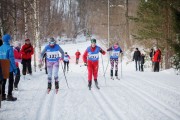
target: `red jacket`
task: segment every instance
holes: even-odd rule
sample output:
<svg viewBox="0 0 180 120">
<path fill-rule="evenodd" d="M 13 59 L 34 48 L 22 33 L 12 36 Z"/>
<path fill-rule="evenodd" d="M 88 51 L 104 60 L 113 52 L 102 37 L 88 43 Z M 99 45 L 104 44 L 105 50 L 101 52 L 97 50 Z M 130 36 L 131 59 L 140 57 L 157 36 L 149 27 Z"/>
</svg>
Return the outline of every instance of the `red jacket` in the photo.
<svg viewBox="0 0 180 120">
<path fill-rule="evenodd" d="M 21 51 L 22 55 L 22 59 L 31 59 L 31 57 L 34 53 L 33 46 L 30 44 L 24 44 L 22 47 Z"/>
<path fill-rule="evenodd" d="M 77 59 L 79 59 L 79 58 L 81 54 L 80 52 L 76 52 L 75 54 Z"/>
<path fill-rule="evenodd" d="M 161 58 L 161 51 L 159 49 L 155 51 L 153 58 L 153 62 L 160 62 Z"/>
<path fill-rule="evenodd" d="M 22 58 L 21 51 L 20 53 L 20 48 L 14 48 L 14 55 L 16 67 L 19 67 L 18 62 L 21 62 Z"/>
<path fill-rule="evenodd" d="M 86 50 L 83 55 L 83 59 L 84 63 L 88 63 L 87 62 L 88 51 Z M 100 51 L 104 56 L 106 52 L 100 48 Z M 96 47 L 93 48 L 92 46 L 91 49 L 92 52 L 95 51 Z"/>
</svg>

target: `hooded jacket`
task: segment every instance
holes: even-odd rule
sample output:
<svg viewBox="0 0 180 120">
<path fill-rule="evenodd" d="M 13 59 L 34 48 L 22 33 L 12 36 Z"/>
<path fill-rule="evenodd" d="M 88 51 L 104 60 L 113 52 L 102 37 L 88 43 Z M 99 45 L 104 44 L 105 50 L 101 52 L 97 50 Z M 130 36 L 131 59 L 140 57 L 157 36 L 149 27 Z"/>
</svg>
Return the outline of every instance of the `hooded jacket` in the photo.
<svg viewBox="0 0 180 120">
<path fill-rule="evenodd" d="M 14 56 L 13 47 L 11 47 L 9 41 L 11 40 L 11 36 L 8 34 L 7 34 L 3 36 L 3 44 L 4 45 L 0 46 L 0 59 L 9 59 L 10 61 L 10 72 L 13 72 L 14 71 L 15 73 L 16 69 L 16 68 Z"/>
</svg>

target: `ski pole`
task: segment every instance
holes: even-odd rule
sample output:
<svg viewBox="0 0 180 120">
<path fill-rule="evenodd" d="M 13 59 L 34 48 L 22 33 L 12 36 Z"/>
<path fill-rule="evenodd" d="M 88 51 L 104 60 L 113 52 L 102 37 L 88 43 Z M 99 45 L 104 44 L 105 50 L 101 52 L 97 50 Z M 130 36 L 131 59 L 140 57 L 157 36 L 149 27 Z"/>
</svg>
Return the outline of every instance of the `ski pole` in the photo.
<svg viewBox="0 0 180 120">
<path fill-rule="evenodd" d="M 68 89 L 69 87 L 68 82 L 64 71 L 62 63 L 60 61 L 62 68 L 63 72 L 66 82 Z"/>
<path fill-rule="evenodd" d="M 121 79 L 122 77 L 122 53 L 121 55 Z"/>
<path fill-rule="evenodd" d="M 109 58 L 108 61 L 106 68 L 104 72 L 104 75 L 102 76 L 105 76 L 107 70 L 110 60 Z M 109 54 L 109 56 L 110 56 L 110 55 Z"/>
<path fill-rule="evenodd" d="M 101 55 L 102 62 L 103 70 L 103 74 L 104 72 L 104 64 L 102 54 Z M 105 85 L 106 83 L 106 78 L 105 80 Z M 105 76 L 104 77 L 105 79 Z"/>
</svg>

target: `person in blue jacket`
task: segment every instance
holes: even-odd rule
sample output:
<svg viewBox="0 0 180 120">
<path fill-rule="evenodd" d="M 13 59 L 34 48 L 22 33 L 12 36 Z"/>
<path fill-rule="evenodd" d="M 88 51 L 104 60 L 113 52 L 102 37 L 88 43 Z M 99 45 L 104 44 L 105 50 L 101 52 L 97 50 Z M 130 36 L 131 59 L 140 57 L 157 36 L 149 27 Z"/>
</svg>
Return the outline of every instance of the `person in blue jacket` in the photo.
<svg viewBox="0 0 180 120">
<path fill-rule="evenodd" d="M 110 76 L 111 74 L 111 79 L 114 80 L 113 76 L 114 62 L 115 64 L 115 73 L 116 79 L 118 79 L 119 81 L 118 74 L 118 65 L 119 53 L 122 53 L 122 51 L 120 47 L 119 46 L 118 42 L 116 42 L 113 46 L 108 49 L 107 50 L 107 51 L 111 51 L 110 58 L 111 67 Z"/>
<path fill-rule="evenodd" d="M 41 58 L 40 62 L 41 60 L 42 62 L 43 56 L 46 52 L 47 71 L 48 73 L 48 93 L 51 89 L 52 83 L 51 84 L 52 80 L 52 72 L 54 68 L 54 73 L 55 85 L 55 89 L 58 90 L 59 88 L 58 71 L 59 73 L 59 60 L 63 60 L 64 56 L 64 52 L 61 47 L 57 44 L 56 43 L 55 39 L 54 38 L 50 38 L 49 43 L 43 50 L 41 54 Z M 61 52 L 61 57 L 60 55 Z"/>
<path fill-rule="evenodd" d="M 2 85 L 2 100 L 12 101 L 16 101 L 17 99 L 15 96 L 14 98 L 12 94 L 13 88 L 14 78 L 14 74 L 17 74 L 17 69 L 15 63 L 13 48 L 12 46 L 11 48 L 9 41 L 10 43 L 11 37 L 9 34 L 5 34 L 2 39 L 3 40 L 3 44 L 4 45 L 0 46 L 0 59 L 8 59 L 10 60 L 9 77 L 8 93 L 7 98 L 6 97 L 5 91 L 6 81 L 8 80 L 4 79 L 3 78 Z"/>
</svg>

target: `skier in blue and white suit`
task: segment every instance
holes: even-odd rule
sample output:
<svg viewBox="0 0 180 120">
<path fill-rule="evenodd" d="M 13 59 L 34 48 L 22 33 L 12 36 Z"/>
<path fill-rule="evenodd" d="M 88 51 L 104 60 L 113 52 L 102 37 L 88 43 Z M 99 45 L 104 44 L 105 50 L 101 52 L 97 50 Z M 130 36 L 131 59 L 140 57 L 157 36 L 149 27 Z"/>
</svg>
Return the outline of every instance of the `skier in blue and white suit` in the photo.
<svg viewBox="0 0 180 120">
<path fill-rule="evenodd" d="M 56 43 L 55 39 L 54 38 L 50 38 L 49 43 L 49 45 L 45 46 L 44 50 L 42 51 L 41 56 L 40 62 L 42 63 L 43 56 L 46 52 L 47 67 L 48 75 L 48 90 L 51 90 L 52 82 L 51 84 L 52 80 L 52 72 L 54 68 L 54 73 L 55 85 L 55 89 L 59 89 L 59 82 L 58 78 L 59 66 L 59 61 L 62 60 L 63 60 L 64 56 L 64 52 L 61 47 L 57 44 Z M 61 52 L 61 57 L 60 55 Z"/>
<path fill-rule="evenodd" d="M 111 67 L 111 79 L 113 79 L 113 74 L 114 64 L 115 62 L 115 73 L 116 79 L 120 79 L 118 77 L 118 63 L 119 53 L 123 53 L 122 52 L 121 48 L 120 48 L 118 43 L 115 43 L 113 46 L 108 49 L 107 50 L 107 51 L 111 51 L 110 59 Z"/>
</svg>

